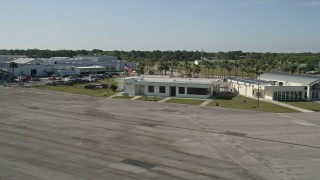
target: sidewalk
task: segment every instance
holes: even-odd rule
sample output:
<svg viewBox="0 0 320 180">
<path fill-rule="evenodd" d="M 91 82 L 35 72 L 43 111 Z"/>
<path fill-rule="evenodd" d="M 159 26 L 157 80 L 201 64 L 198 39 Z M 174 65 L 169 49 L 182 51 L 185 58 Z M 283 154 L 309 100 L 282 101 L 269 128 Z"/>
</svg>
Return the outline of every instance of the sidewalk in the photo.
<svg viewBox="0 0 320 180">
<path fill-rule="evenodd" d="M 134 96 L 134 97 L 129 100 L 135 100 L 141 97 L 142 96 Z"/>
<path fill-rule="evenodd" d="M 158 102 L 158 103 L 162 103 L 172 98 L 170 97 L 168 97 L 163 99 L 159 101 Z"/>
<path fill-rule="evenodd" d="M 118 93 L 113 95 L 108 97 L 108 98 L 112 98 L 116 96 L 119 96 L 123 93 L 121 92 Z"/>
<path fill-rule="evenodd" d="M 199 106 L 204 107 L 206 106 L 214 100 L 210 99 L 207 99 L 207 100 L 200 104 Z"/>
<path fill-rule="evenodd" d="M 306 113 L 313 112 L 315 112 L 310 110 L 309 110 L 294 106 L 284 103 L 277 101 L 265 100 L 261 99 L 261 101 L 263 101 L 275 104 L 281 106 L 285 107 L 298 111 Z"/>
</svg>

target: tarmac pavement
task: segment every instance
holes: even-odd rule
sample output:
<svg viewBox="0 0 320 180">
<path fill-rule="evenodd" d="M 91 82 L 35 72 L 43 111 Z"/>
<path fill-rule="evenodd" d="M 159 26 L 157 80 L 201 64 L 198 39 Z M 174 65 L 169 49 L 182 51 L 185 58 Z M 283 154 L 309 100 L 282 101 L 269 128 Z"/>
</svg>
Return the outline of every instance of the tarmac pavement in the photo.
<svg viewBox="0 0 320 180">
<path fill-rule="evenodd" d="M 47 179 L 88 179 L 92 180 L 109 179 L 147 179 L 233 179 L 237 180 L 248 179 L 315 179 L 320 179 L 320 121 L 318 112 L 308 113 L 268 113 L 220 108 L 205 108 L 198 106 L 140 101 L 91 97 L 66 93 L 27 88 L 7 87 L 0 87 L 0 179 L 34 179 L 38 180 Z"/>
</svg>

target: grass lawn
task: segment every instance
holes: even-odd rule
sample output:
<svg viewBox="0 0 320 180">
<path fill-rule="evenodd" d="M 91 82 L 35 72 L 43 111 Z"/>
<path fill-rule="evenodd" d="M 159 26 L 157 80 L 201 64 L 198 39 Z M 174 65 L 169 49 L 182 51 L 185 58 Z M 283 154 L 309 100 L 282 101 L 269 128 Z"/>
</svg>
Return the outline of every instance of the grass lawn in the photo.
<svg viewBox="0 0 320 180">
<path fill-rule="evenodd" d="M 135 100 L 153 101 L 159 101 L 165 98 L 162 97 L 154 96 L 143 96 L 141 97 Z"/>
<path fill-rule="evenodd" d="M 115 96 L 112 98 L 121 99 L 130 99 L 134 97 L 132 96 Z"/>
<path fill-rule="evenodd" d="M 320 103 L 309 101 L 291 101 L 293 102 L 285 101 L 281 101 L 281 102 L 291 105 L 295 106 L 309 110 L 320 112 Z"/>
<path fill-rule="evenodd" d="M 83 87 L 87 84 L 76 84 L 73 86 L 68 86 L 60 85 L 56 86 L 38 85 L 33 87 L 39 89 L 40 89 L 57 91 L 70 93 L 79 94 L 97 97 L 107 97 L 115 94 L 119 92 L 113 92 L 110 88 L 108 92 L 108 89 L 86 89 Z M 98 82 L 92 83 L 89 84 L 102 84 L 113 83 L 113 81 L 111 78 L 110 81 L 106 80 L 102 80 Z"/>
<path fill-rule="evenodd" d="M 214 106 L 214 108 L 218 102 L 221 107 L 238 109 L 249 110 L 260 111 L 269 112 L 282 113 L 297 112 L 297 111 L 287 108 L 274 104 L 266 102 L 260 101 L 259 103 L 259 107 L 257 107 L 257 100 L 256 100 L 239 95 L 232 94 L 228 94 L 228 95 L 223 96 L 213 100 L 214 101 L 207 105 L 210 106 Z"/>
<path fill-rule="evenodd" d="M 170 100 L 164 102 L 168 103 L 175 103 L 182 104 L 195 105 L 199 105 L 205 101 L 206 100 L 191 99 L 186 99 L 172 98 L 173 99 L 168 99 Z"/>
</svg>

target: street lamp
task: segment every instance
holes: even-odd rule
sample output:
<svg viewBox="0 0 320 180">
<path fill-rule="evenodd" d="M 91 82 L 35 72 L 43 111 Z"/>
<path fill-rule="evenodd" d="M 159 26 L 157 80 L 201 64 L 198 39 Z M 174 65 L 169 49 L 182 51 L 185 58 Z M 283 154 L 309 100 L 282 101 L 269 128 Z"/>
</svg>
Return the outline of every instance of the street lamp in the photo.
<svg viewBox="0 0 320 180">
<path fill-rule="evenodd" d="M 259 107 L 260 93 L 260 76 L 263 72 L 262 71 L 258 69 L 259 70 L 255 70 L 257 71 L 255 72 L 258 78 L 258 85 L 257 100 L 257 107 Z"/>
<path fill-rule="evenodd" d="M 259 103 L 260 93 L 260 74 L 258 74 L 259 78 L 258 79 L 258 91 L 257 96 L 258 94 L 257 103 L 257 107 L 259 107 Z"/>
</svg>

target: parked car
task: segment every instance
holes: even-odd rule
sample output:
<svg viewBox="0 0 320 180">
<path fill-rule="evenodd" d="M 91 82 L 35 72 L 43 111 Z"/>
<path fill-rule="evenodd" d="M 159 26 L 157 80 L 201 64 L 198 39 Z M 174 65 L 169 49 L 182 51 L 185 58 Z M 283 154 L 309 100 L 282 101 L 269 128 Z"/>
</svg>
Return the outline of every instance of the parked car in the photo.
<svg viewBox="0 0 320 180">
<path fill-rule="evenodd" d="M 75 82 L 76 81 L 70 80 L 66 81 L 64 81 L 64 85 L 67 86 L 74 86 Z"/>
<path fill-rule="evenodd" d="M 102 76 L 96 75 L 97 76 L 92 76 L 89 78 L 100 80 L 104 79 L 103 78 Z"/>
<path fill-rule="evenodd" d="M 96 89 L 96 85 L 94 84 L 87 84 L 89 85 L 85 85 L 84 88 L 89 89 Z"/>
<path fill-rule="evenodd" d="M 63 85 L 65 81 L 60 80 L 56 80 L 58 81 L 55 81 L 56 85 Z"/>
<path fill-rule="evenodd" d="M 52 76 L 47 79 L 52 81 L 53 80 L 57 80 L 57 78 L 53 76 Z"/>
<path fill-rule="evenodd" d="M 40 81 L 42 80 L 38 77 L 37 76 L 33 76 L 31 79 L 31 81 Z"/>
<path fill-rule="evenodd" d="M 51 86 L 56 86 L 57 85 L 56 81 L 48 81 L 47 80 L 46 85 Z"/>
<path fill-rule="evenodd" d="M 89 85 L 85 85 L 84 88 L 91 89 L 98 89 L 107 88 L 111 86 L 110 84 L 87 84 Z"/>
<path fill-rule="evenodd" d="M 111 84 L 99 84 L 104 88 L 110 88 L 111 86 Z"/>
<path fill-rule="evenodd" d="M 97 82 L 99 80 L 95 78 L 89 78 L 88 81 L 91 82 Z"/>
<path fill-rule="evenodd" d="M 32 78 L 31 76 L 22 76 L 18 78 L 20 79 L 20 80 L 24 82 L 30 81 Z"/>
</svg>

